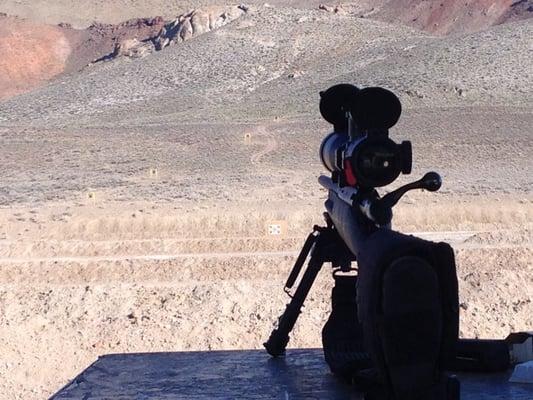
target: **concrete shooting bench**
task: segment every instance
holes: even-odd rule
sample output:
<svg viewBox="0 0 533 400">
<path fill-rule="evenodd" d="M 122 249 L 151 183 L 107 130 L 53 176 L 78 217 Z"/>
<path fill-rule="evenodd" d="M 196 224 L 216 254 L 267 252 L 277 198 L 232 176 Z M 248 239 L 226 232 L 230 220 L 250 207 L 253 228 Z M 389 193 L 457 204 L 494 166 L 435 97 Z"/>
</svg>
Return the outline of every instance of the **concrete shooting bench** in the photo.
<svg viewBox="0 0 533 400">
<path fill-rule="evenodd" d="M 311 399 L 358 400 L 363 398 L 362 394 L 338 380 L 330 373 L 321 349 L 297 349 L 288 351 L 284 358 L 273 359 L 263 350 L 150 353 L 114 354 L 102 356 L 51 398 L 53 400 L 74 399 L 78 400 L 115 399 L 183 399 L 202 400 L 245 399 L 262 400 L 266 399 L 295 400 Z M 485 374 L 458 374 L 461 382 L 461 400 L 533 400 L 533 384 L 508 383 L 509 373 Z"/>
</svg>

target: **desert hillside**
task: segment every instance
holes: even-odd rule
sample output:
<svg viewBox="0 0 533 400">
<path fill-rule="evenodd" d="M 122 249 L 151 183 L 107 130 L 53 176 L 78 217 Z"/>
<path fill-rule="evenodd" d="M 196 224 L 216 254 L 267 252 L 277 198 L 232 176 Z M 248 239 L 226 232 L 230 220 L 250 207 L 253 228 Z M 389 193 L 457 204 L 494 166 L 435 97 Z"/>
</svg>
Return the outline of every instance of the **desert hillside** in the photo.
<svg viewBox="0 0 533 400">
<path fill-rule="evenodd" d="M 160 50 L 175 39 L 186 40 L 224 25 L 249 9 L 266 8 L 277 9 L 282 6 L 301 11 L 318 10 L 340 16 L 372 20 L 407 26 L 435 35 L 454 35 L 481 31 L 493 26 L 530 18 L 533 14 L 533 2 L 529 0 L 511 1 L 494 1 L 480 0 L 458 1 L 367 0 L 356 2 L 338 2 L 334 4 L 325 4 L 312 1 L 296 1 L 267 3 L 253 2 L 237 5 L 224 5 L 219 2 L 206 1 L 202 2 L 121 1 L 99 2 L 83 0 L 71 1 L 34 1 L 30 2 L 5 0 L 0 6 L 0 46 L 3 56 L 3 62 L 0 66 L 0 100 L 21 93 L 30 91 L 57 76 L 79 71 L 95 61 L 108 59 L 118 55 L 143 57 L 153 49 Z"/>
<path fill-rule="evenodd" d="M 391 189 L 433 170 L 443 174 L 444 185 L 438 193 L 412 192 L 395 208 L 394 228 L 429 239 L 450 241 L 456 251 L 461 297 L 461 336 L 466 337 L 503 337 L 512 331 L 533 330 L 532 179 L 533 71 L 530 59 L 533 31 L 530 1 L 407 1 L 369 0 L 358 2 L 279 1 L 226 4 L 219 2 L 94 0 L 4 1 L 0 2 L 0 26 L 0 315 L 0 399 L 41 399 L 51 395 L 102 353 L 260 348 L 287 298 L 281 289 L 301 244 L 315 222 L 320 224 L 326 192 L 317 184 L 317 176 L 326 172 L 317 155 L 321 141 L 332 128 L 318 114 L 319 91 L 339 82 L 386 87 L 398 94 L 405 109 L 399 123 L 391 131 L 392 139 L 413 141 L 414 164 L 412 176 L 402 176 Z M 293 347 L 320 347 L 320 329 L 328 316 L 331 281 L 327 265 L 315 286 L 290 342 Z M 271 235 L 271 225 L 280 226 L 281 236 Z"/>
<path fill-rule="evenodd" d="M 229 24 L 141 59 L 120 57 L 112 62 L 96 63 L 77 74 L 56 80 L 50 84 L 0 105 L 2 124 L 53 126 L 57 123 L 78 126 L 96 126 L 110 123 L 123 125 L 163 121 L 253 121 L 262 119 L 316 117 L 316 93 L 328 84 L 341 80 L 357 82 L 361 85 L 383 85 L 397 92 L 408 107 L 504 106 L 528 107 L 531 100 L 528 90 L 533 80 L 528 56 L 532 25 L 529 20 L 502 25 L 489 30 L 457 37 L 436 38 L 412 29 L 352 16 L 284 8 L 261 7 L 250 10 Z"/>
<path fill-rule="evenodd" d="M 531 0 L 370 0 L 351 1 L 291 0 L 286 1 L 274 0 L 267 2 L 256 0 L 249 0 L 243 4 L 255 6 L 271 5 L 275 7 L 289 7 L 303 9 L 323 9 L 338 13 L 353 13 L 363 17 L 378 18 L 396 23 L 404 23 L 437 33 L 462 32 L 475 30 L 508 20 L 528 18 L 533 11 Z M 172 18 L 191 9 L 222 4 L 221 0 L 172 0 L 168 1 L 160 0 L 111 0 L 107 1 L 87 0 L 4 0 L 0 6 L 1 12 L 50 24 L 69 23 L 78 28 L 84 28 L 95 22 L 116 24 L 128 19 L 146 17 L 162 16 L 168 19 Z"/>
</svg>

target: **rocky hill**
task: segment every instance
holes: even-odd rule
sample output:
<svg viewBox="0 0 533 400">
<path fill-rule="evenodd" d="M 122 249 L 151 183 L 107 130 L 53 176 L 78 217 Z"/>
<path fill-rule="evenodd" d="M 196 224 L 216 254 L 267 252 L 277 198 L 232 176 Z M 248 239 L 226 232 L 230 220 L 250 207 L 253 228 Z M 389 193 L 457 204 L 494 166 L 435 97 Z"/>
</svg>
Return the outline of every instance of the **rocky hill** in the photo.
<svg viewBox="0 0 533 400">
<path fill-rule="evenodd" d="M 439 33 L 472 31 L 509 20 L 530 17 L 532 12 L 532 0 L 361 0 L 357 1 L 335 0 L 271 0 L 267 3 L 276 7 L 291 7 L 303 9 L 316 9 L 322 5 L 324 9 L 336 10 L 340 13 L 353 12 L 361 16 L 408 24 L 417 28 Z M 4 0 L 0 5 L 0 11 L 37 21 L 52 24 L 67 22 L 79 28 L 85 28 L 95 22 L 116 24 L 128 19 L 159 16 L 163 16 L 166 20 L 170 20 L 193 9 L 209 6 L 219 6 L 225 3 L 219 0 L 106 0 Z M 246 5 L 261 6 L 268 2 L 261 0 L 247 0 Z"/>
<path fill-rule="evenodd" d="M 94 61 L 105 61 L 121 56 L 142 57 L 164 48 L 221 27 L 246 13 L 251 7 L 257 9 L 279 9 L 276 1 L 271 5 L 255 5 L 255 1 L 250 1 L 251 6 L 241 5 L 214 5 L 209 1 L 201 2 L 200 7 L 187 9 L 191 2 L 142 2 L 134 1 L 127 7 L 119 0 L 103 3 L 80 0 L 68 3 L 58 0 L 44 4 L 38 1 L 27 4 L 23 1 L 12 2 L 8 0 L 0 5 L 0 10 L 28 18 L 10 17 L 6 14 L 0 15 L 0 50 L 3 60 L 0 64 L 0 99 L 4 99 L 36 88 L 59 74 L 75 73 Z M 433 34 L 442 35 L 481 31 L 491 26 L 527 18 L 533 16 L 533 0 L 505 1 L 472 0 L 460 1 L 364 0 L 357 2 L 338 2 L 334 4 L 323 4 L 312 1 L 298 1 L 284 2 L 293 7 L 295 15 L 302 15 L 307 12 L 316 14 L 317 10 L 331 14 L 340 21 L 352 21 L 356 18 L 384 21 L 395 25 L 402 24 Z M 71 23 L 80 25 L 79 19 L 88 12 L 94 13 L 94 21 L 82 29 L 75 29 Z M 42 21 L 57 21 L 56 17 L 62 19 L 58 25 L 47 25 Z M 276 25 L 272 34 L 272 40 L 276 41 L 278 34 Z M 143 16 L 122 22 L 124 18 L 138 15 Z M 105 23 L 117 19 L 121 22 L 115 24 Z M 162 15 L 157 17 L 145 17 L 153 14 Z M 287 25 L 295 22 L 286 20 Z"/>
<path fill-rule="evenodd" d="M 0 123 L 5 125 L 20 124 L 93 126 L 98 125 L 152 123 L 160 121 L 250 120 L 303 118 L 316 114 L 316 93 L 333 82 L 350 81 L 365 85 L 382 85 L 397 91 L 407 106 L 428 107 L 487 105 L 528 105 L 531 100 L 527 88 L 532 86 L 532 75 L 528 71 L 529 59 L 528 48 L 533 26 L 530 20 L 501 25 L 485 31 L 467 35 L 437 38 L 413 29 L 349 15 L 341 15 L 325 12 L 256 6 L 236 20 L 222 27 L 139 60 L 121 58 L 112 62 L 95 64 L 78 74 L 65 77 L 27 95 L 21 95 L 0 105 Z"/>
<path fill-rule="evenodd" d="M 155 51 L 160 51 L 173 44 L 180 43 L 219 28 L 233 21 L 241 16 L 249 10 L 248 6 L 242 5 L 238 6 L 214 7 L 206 7 L 198 9 L 194 9 L 175 18 L 164 25 L 157 35 L 150 36 L 143 40 L 134 39 L 118 40 L 112 54 L 108 55 L 97 61 L 104 60 L 111 60 L 118 57 L 124 56 L 136 58 L 143 57 Z"/>
<path fill-rule="evenodd" d="M 321 9 L 335 13 L 354 14 L 361 17 L 377 19 L 397 24 L 401 23 L 431 33 L 441 35 L 474 32 L 496 25 L 515 20 L 531 18 L 533 14 L 533 1 L 528 0 L 404 0 L 366 0 L 355 2 L 342 2 L 321 5 Z"/>
</svg>

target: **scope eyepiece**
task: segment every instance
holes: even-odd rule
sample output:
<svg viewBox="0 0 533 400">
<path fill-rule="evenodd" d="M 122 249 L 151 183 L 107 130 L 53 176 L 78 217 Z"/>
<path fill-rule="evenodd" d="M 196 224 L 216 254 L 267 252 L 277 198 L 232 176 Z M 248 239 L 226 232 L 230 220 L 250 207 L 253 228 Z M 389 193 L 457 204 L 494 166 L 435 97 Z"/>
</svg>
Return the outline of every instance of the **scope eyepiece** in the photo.
<svg viewBox="0 0 533 400">
<path fill-rule="evenodd" d="M 408 175 L 411 171 L 412 158 L 411 144 L 408 140 L 398 144 L 387 137 L 373 136 L 365 136 L 354 142 L 350 142 L 347 133 L 331 132 L 321 143 L 319 155 L 324 166 L 331 172 L 340 173 L 341 177 L 345 178 L 345 184 L 352 186 L 357 185 L 368 188 L 385 186 L 393 182 L 401 173 Z M 350 169 L 350 177 L 346 176 L 346 169 Z"/>
</svg>

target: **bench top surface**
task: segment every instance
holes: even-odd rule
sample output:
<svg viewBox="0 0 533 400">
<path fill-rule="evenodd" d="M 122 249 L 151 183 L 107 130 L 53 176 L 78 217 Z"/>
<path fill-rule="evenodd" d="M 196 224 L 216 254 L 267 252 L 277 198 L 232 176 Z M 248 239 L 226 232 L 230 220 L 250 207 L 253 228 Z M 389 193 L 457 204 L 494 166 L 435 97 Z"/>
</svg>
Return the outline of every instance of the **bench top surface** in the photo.
<svg viewBox="0 0 533 400">
<path fill-rule="evenodd" d="M 50 399 L 56 400 L 63 399 L 177 399 L 211 400 L 226 399 L 269 399 L 292 400 L 309 399 L 358 400 L 364 398 L 350 386 L 340 383 L 329 371 L 320 349 L 288 350 L 286 357 L 273 359 L 264 351 L 256 350 L 195 352 L 113 354 L 102 356 Z M 533 385 L 508 383 L 509 373 L 489 374 L 461 374 L 461 400 L 533 400 Z"/>
</svg>

